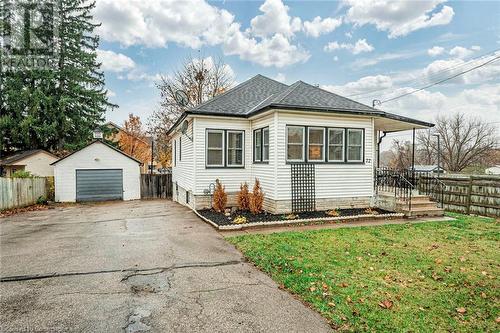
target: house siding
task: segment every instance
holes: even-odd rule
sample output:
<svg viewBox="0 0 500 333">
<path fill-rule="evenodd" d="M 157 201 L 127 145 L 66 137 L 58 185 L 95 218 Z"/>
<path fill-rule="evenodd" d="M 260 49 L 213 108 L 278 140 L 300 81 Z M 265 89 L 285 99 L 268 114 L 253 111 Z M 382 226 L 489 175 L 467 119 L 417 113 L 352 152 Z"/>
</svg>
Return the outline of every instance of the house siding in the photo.
<svg viewBox="0 0 500 333">
<path fill-rule="evenodd" d="M 364 128 L 364 163 L 355 164 L 345 163 L 336 164 L 328 163 L 319 163 L 315 165 L 316 175 L 316 199 L 367 198 L 373 196 L 373 123 L 371 118 L 340 117 L 329 114 L 316 113 L 312 114 L 278 111 L 277 145 L 274 149 L 277 153 L 277 195 L 276 200 L 291 200 L 290 165 L 286 163 L 286 125 L 353 128 Z"/>
<path fill-rule="evenodd" d="M 57 158 L 45 152 L 39 152 L 35 154 L 13 163 L 9 166 L 13 166 L 12 169 L 17 170 L 19 167 L 24 166 L 24 170 L 27 171 L 36 176 L 45 177 L 54 176 L 54 169 L 51 163 L 56 162 Z M 6 175 L 9 176 L 9 174 Z"/>
<path fill-rule="evenodd" d="M 176 148 L 175 155 L 172 151 L 171 157 L 176 159 L 172 166 L 173 200 L 182 204 L 190 206 L 192 205 L 192 200 L 186 201 L 186 192 L 188 192 L 191 197 L 194 189 L 195 171 L 194 163 L 195 165 L 194 152 L 194 141 L 193 134 L 195 130 L 197 119 L 190 119 L 186 134 L 182 134 L 179 129 L 172 137 L 172 142 L 176 141 L 176 145 L 172 144 L 172 149 Z M 181 159 L 179 159 L 179 152 L 181 148 Z M 179 188 L 179 193 L 177 193 L 176 184 Z M 180 143 L 178 142 L 181 137 Z"/>
<path fill-rule="evenodd" d="M 97 142 L 86 147 L 54 165 L 55 189 L 55 200 L 61 202 L 76 202 L 76 169 L 123 169 L 123 200 L 129 200 L 140 199 L 140 168 L 139 163 L 108 147 L 101 143 Z"/>
</svg>

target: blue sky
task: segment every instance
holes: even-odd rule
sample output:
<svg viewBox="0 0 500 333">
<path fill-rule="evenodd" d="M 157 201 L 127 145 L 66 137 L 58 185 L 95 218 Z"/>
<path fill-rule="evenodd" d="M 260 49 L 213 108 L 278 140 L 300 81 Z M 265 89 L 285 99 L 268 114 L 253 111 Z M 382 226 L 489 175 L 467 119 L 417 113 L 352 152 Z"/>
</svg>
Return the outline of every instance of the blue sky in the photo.
<svg viewBox="0 0 500 333">
<path fill-rule="evenodd" d="M 217 58 L 221 56 L 233 71 L 236 84 L 259 73 L 289 84 L 301 80 L 369 104 L 374 99 L 385 100 L 470 68 L 500 55 L 500 31 L 500 1 L 390 1 L 386 0 L 327 2 L 302 1 L 284 2 L 280 0 L 208 2 L 204 1 L 122 0 L 98 0 L 94 18 L 103 24 L 98 30 L 101 39 L 99 57 L 103 64 L 111 101 L 121 107 L 107 114 L 107 119 L 121 124 L 130 112 L 140 115 L 144 122 L 158 104 L 159 98 L 154 82 L 162 75 L 169 75 L 187 55 Z M 379 106 L 384 110 L 430 121 L 440 114 L 459 111 L 500 123 L 500 60 L 452 81 Z"/>
</svg>

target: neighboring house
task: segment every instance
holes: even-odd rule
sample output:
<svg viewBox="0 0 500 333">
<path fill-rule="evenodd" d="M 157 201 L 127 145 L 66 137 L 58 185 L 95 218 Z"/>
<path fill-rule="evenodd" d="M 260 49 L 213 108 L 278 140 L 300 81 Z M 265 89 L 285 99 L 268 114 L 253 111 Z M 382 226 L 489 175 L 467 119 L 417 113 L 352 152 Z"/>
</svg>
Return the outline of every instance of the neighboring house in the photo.
<svg viewBox="0 0 500 333">
<path fill-rule="evenodd" d="M 107 135 L 105 139 L 112 142 L 116 143 L 120 143 L 120 138 L 124 135 L 128 135 L 134 137 L 137 139 L 136 145 L 137 144 L 141 150 L 151 150 L 152 139 L 151 137 L 147 137 L 144 139 L 134 136 L 128 132 L 122 127 L 112 122 L 108 122 L 104 125 L 108 128 L 111 129 L 111 133 Z M 141 167 L 141 173 L 149 173 L 151 166 L 151 161 L 150 160 L 146 161 L 141 161 L 144 163 Z M 156 167 L 157 163 L 153 159 L 153 171 Z"/>
<path fill-rule="evenodd" d="M 485 169 L 485 173 L 487 174 L 494 175 L 500 175 L 500 165 L 496 165 Z"/>
<path fill-rule="evenodd" d="M 51 164 L 58 159 L 58 157 L 42 149 L 38 149 L 34 150 L 22 151 L 0 159 L 0 176 L 10 177 L 16 171 L 23 170 L 28 171 L 33 175 L 42 177 L 53 176 L 54 174 Z"/>
<path fill-rule="evenodd" d="M 247 182 L 251 190 L 256 177 L 260 180 L 265 196 L 264 208 L 275 213 L 290 212 L 293 191 L 291 164 L 313 164 L 315 169 L 315 197 L 316 209 L 369 206 L 374 196 L 374 176 L 380 132 L 392 132 L 433 127 L 433 124 L 381 111 L 300 81 L 287 85 L 263 76 L 257 75 L 222 94 L 184 113 L 170 129 L 172 150 L 173 200 L 197 209 L 210 207 L 212 190 L 216 179 L 220 179 L 228 194 L 230 206 L 235 204 L 235 196 L 243 182 Z"/>
<path fill-rule="evenodd" d="M 414 168 L 415 172 L 418 173 L 445 173 L 446 171 L 441 167 L 437 168 L 439 167 L 436 165 L 415 165 Z M 411 170 L 411 166 L 409 169 Z"/>
<path fill-rule="evenodd" d="M 55 200 L 61 202 L 116 200 L 129 200 L 140 199 L 140 168 L 142 162 L 101 141 L 94 141 L 85 147 L 54 162 L 55 190 Z"/>
</svg>

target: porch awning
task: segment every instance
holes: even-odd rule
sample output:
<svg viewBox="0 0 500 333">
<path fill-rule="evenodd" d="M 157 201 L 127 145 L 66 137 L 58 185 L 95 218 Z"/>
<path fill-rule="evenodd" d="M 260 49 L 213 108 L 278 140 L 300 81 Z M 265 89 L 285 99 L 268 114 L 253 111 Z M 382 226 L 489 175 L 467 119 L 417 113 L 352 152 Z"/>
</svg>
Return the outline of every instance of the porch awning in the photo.
<svg viewBox="0 0 500 333">
<path fill-rule="evenodd" d="M 434 126 L 434 124 L 410 118 L 388 113 L 386 113 L 380 117 L 375 117 L 375 130 L 379 131 L 390 132 L 394 132 L 410 130 L 414 129 L 425 129 L 430 128 Z"/>
</svg>

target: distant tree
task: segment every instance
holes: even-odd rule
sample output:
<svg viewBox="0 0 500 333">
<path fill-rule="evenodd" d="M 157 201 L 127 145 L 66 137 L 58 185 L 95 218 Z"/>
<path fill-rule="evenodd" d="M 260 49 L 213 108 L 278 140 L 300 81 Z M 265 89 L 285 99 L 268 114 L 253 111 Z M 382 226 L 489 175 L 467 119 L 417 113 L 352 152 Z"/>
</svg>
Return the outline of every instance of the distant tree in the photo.
<svg viewBox="0 0 500 333">
<path fill-rule="evenodd" d="M 56 51 L 55 68 L 45 69 L 20 69 L 2 72 L 0 78 L 0 151 L 7 151 L 41 148 L 53 151 L 73 150 L 86 144 L 92 137 L 92 131 L 96 125 L 103 121 L 105 110 L 115 106 L 108 102 L 104 83 L 104 76 L 96 59 L 96 52 L 99 42 L 99 37 L 93 33 L 98 24 L 93 23 L 92 13 L 95 3 L 84 0 L 62 0 L 56 2 L 57 15 L 54 24 L 58 29 L 58 35 L 53 44 Z M 50 27 L 41 30 L 49 40 Z"/>
<path fill-rule="evenodd" d="M 388 167 L 392 169 L 401 170 L 409 169 L 412 165 L 412 145 L 410 141 L 402 141 L 394 138 L 390 152 L 390 158 L 388 163 Z"/>
<path fill-rule="evenodd" d="M 168 160 L 165 164 L 170 164 L 170 148 L 168 143 L 169 139 L 166 132 L 181 115 L 185 110 L 196 106 L 224 92 L 233 85 L 234 79 L 230 68 L 220 59 L 214 61 L 212 57 L 202 58 L 196 58 L 188 57 L 184 61 L 180 69 L 175 71 L 172 75 L 162 76 L 160 80 L 157 84 L 160 94 L 160 107 L 154 111 L 148 122 L 148 127 L 150 132 L 154 137 L 156 147 L 155 154 L 158 160 Z M 185 92 L 187 98 L 185 106 L 179 100 L 179 91 Z"/>
<path fill-rule="evenodd" d="M 442 165 L 446 170 L 454 172 L 460 172 L 468 167 L 476 165 L 480 163 L 486 159 L 498 143 L 498 138 L 495 132 L 495 127 L 491 124 L 478 118 L 470 117 L 466 117 L 462 112 L 451 115 L 436 117 L 434 132 L 440 136 L 441 146 L 441 160 Z M 422 150 L 429 151 L 433 161 L 437 161 L 437 138 L 431 135 L 427 132 L 420 132 L 417 137 L 418 143 Z"/>
<path fill-rule="evenodd" d="M 118 144 L 119 148 L 124 152 L 129 155 L 141 161 L 146 164 L 150 161 L 151 157 L 151 151 L 145 131 L 143 130 L 141 121 L 139 116 L 135 116 L 130 112 L 128 120 L 125 121 L 123 127 L 124 131 L 120 134 Z"/>
</svg>

